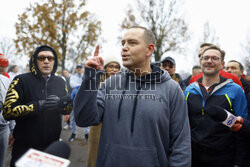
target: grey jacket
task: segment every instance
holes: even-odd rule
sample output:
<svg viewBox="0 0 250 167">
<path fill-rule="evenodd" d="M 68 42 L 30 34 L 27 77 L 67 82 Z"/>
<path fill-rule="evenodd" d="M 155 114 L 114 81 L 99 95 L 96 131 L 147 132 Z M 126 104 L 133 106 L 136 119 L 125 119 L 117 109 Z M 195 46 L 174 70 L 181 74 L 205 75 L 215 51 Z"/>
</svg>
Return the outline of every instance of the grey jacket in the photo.
<svg viewBox="0 0 250 167">
<path fill-rule="evenodd" d="M 3 104 L 5 99 L 6 93 L 7 92 L 10 82 L 10 80 L 6 77 L 0 74 L 0 100 Z M 5 131 L 6 131 L 6 127 L 9 123 L 4 119 L 2 115 L 2 111 L 0 111 L 0 132 Z"/>
<path fill-rule="evenodd" d="M 187 167 L 191 166 L 191 153 L 190 130 L 187 112 L 187 106 L 186 101 L 178 83 L 172 80 L 168 73 L 155 66 L 152 66 L 153 72 L 149 75 L 138 78 L 127 72 L 118 74 L 109 78 L 103 83 L 98 91 L 93 90 L 99 85 L 99 79 L 100 73 L 96 73 L 95 69 L 86 68 L 82 83 L 74 102 L 74 112 L 77 125 L 83 127 L 103 123 L 100 140 L 97 161 L 97 167 Z"/>
</svg>

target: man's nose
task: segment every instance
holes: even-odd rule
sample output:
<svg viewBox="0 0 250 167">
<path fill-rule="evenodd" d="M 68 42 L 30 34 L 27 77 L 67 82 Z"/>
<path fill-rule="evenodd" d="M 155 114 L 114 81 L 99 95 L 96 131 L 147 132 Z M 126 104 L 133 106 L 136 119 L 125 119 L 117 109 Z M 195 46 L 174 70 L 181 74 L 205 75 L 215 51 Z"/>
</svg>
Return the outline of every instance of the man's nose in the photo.
<svg viewBox="0 0 250 167">
<path fill-rule="evenodd" d="M 127 51 L 128 50 L 128 46 L 126 42 L 122 47 L 123 52 L 124 51 Z"/>
<path fill-rule="evenodd" d="M 47 57 L 46 57 L 44 61 L 44 63 L 48 63 L 49 61 Z"/>
</svg>

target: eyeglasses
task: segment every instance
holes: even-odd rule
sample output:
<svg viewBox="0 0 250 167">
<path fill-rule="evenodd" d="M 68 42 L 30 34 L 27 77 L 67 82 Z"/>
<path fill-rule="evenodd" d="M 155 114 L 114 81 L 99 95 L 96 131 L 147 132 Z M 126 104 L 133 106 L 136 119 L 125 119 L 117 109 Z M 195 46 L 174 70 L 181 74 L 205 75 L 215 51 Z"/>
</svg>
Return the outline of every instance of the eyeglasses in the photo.
<svg viewBox="0 0 250 167">
<path fill-rule="evenodd" d="M 210 56 L 205 56 L 203 57 L 202 55 L 201 59 L 205 61 L 209 61 L 207 60 L 211 59 L 211 61 L 215 62 L 219 60 L 220 60 L 220 58 L 216 56 L 208 57 Z"/>
<path fill-rule="evenodd" d="M 120 66 L 119 65 L 113 66 L 115 65 L 108 65 L 110 66 L 106 66 L 111 69 L 115 69 L 120 70 Z"/>
<path fill-rule="evenodd" d="M 55 57 L 53 56 L 39 56 L 38 55 L 37 60 L 41 61 L 45 61 L 47 57 L 48 61 L 50 61 L 50 62 L 55 60 Z"/>
</svg>

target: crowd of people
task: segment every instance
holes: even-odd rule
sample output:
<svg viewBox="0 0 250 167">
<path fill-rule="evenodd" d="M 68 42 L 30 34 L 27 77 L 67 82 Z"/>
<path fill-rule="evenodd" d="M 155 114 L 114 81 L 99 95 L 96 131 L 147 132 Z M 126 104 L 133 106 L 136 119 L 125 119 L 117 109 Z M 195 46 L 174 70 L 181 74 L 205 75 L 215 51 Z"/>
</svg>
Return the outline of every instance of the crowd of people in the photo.
<svg viewBox="0 0 250 167">
<path fill-rule="evenodd" d="M 1 102 L 0 127 L 0 167 L 4 166 L 8 143 L 12 145 L 11 161 L 10 166 L 14 167 L 17 160 L 30 148 L 44 151 L 52 142 L 60 140 L 61 130 L 71 128 L 72 132 L 67 141 L 73 142 L 76 136 L 76 126 L 84 127 L 84 135 L 88 143 L 88 167 L 133 167 L 137 166 L 148 167 L 158 166 L 167 167 L 250 167 L 250 140 L 250 85 L 244 74 L 244 68 L 241 62 L 234 60 L 225 63 L 226 52 L 218 46 L 208 43 L 201 44 L 198 55 L 200 64 L 193 66 L 191 75 L 184 79 L 176 71 L 177 66 L 173 57 L 165 57 L 160 64 L 150 62 L 155 48 L 155 37 L 151 30 L 140 26 L 135 26 L 128 29 L 121 41 L 122 46 L 121 53 L 122 63 L 113 55 L 104 60 L 99 54 L 99 46 L 95 48 L 94 56 L 87 60 L 84 64 L 80 64 L 75 67 L 75 74 L 71 75 L 69 70 L 64 69 L 62 76 L 56 75 L 58 64 L 58 59 L 56 51 L 46 44 L 36 48 L 30 59 L 29 66 L 30 72 L 17 75 L 18 66 L 14 65 L 10 66 L 6 56 L 0 53 L 0 98 Z M 234 115 L 235 123 L 225 122 L 228 118 L 227 113 Z M 121 70 L 123 64 L 126 70 Z"/>
</svg>

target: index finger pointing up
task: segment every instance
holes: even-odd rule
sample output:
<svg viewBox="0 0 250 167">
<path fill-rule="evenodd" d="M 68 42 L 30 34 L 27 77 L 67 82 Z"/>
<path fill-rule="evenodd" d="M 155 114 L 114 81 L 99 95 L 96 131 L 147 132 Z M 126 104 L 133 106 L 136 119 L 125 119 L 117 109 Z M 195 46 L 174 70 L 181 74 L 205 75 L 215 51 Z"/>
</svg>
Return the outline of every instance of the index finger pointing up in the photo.
<svg viewBox="0 0 250 167">
<path fill-rule="evenodd" d="M 95 49 L 94 56 L 95 57 L 97 57 L 99 54 L 99 50 L 100 46 L 98 44 Z"/>
</svg>

